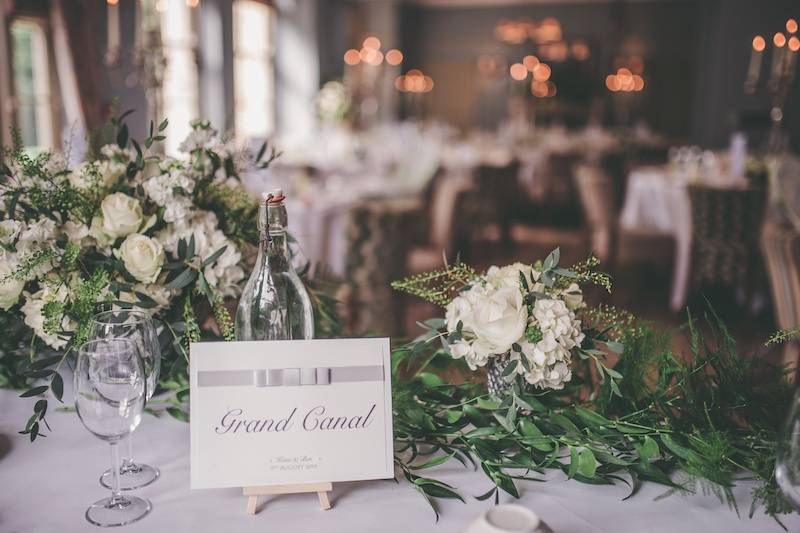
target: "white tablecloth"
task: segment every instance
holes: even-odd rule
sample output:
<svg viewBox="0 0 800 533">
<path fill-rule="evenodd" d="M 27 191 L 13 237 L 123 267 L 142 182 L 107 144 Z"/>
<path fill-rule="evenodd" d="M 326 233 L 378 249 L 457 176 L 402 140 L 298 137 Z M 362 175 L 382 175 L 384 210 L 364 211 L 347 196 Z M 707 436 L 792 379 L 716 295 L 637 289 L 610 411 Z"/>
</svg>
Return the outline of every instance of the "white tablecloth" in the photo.
<svg viewBox="0 0 800 533">
<path fill-rule="evenodd" d="M 125 527 L 124 532 L 171 533 L 307 532 L 419 532 L 452 533 L 463 531 L 475 517 L 493 504 L 472 499 L 490 488 L 484 475 L 455 465 L 437 469 L 434 475 L 458 487 L 468 502 L 448 501 L 440 505 L 441 518 L 437 524 L 425 501 L 405 482 L 381 481 L 334 484 L 331 511 L 320 511 L 315 493 L 261 498 L 262 511 L 253 517 L 245 514 L 245 499 L 237 489 L 189 490 L 189 426 L 168 417 L 157 419 L 148 415 L 133 437 L 137 459 L 158 466 L 162 473 L 161 479 L 137 493 L 153 501 L 152 513 L 140 521 Z M 107 495 L 97 481 L 109 460 L 108 445 L 85 431 L 74 413 L 53 413 L 47 416 L 54 433 L 31 444 L 26 437 L 17 433 L 31 412 L 35 399 L 19 399 L 13 391 L 0 390 L 0 530 L 4 533 L 99 532 L 97 528 L 85 522 L 83 514 L 89 504 Z M 752 519 L 746 517 L 751 486 L 744 482 L 734 490 L 743 514 L 741 518 L 712 495 L 672 496 L 657 501 L 653 499 L 665 491 L 664 487 L 648 483 L 629 501 L 622 501 L 629 491 L 625 486 L 589 486 L 568 480 L 560 473 L 550 473 L 548 483 L 520 482 L 521 503 L 535 511 L 556 533 L 577 532 L 754 532 L 783 532 L 774 520 L 760 513 Z M 782 518 L 790 531 L 800 531 L 800 515 Z M 512 502 L 513 498 L 503 495 L 500 502 Z"/>
<path fill-rule="evenodd" d="M 645 167 L 632 170 L 628 178 L 627 191 L 619 223 L 624 228 L 635 230 L 647 230 L 672 235 L 676 242 L 672 287 L 670 305 L 673 311 L 680 311 L 686 303 L 689 276 L 691 264 L 692 230 L 691 221 L 691 208 L 686 181 L 672 177 L 665 167 Z"/>
</svg>

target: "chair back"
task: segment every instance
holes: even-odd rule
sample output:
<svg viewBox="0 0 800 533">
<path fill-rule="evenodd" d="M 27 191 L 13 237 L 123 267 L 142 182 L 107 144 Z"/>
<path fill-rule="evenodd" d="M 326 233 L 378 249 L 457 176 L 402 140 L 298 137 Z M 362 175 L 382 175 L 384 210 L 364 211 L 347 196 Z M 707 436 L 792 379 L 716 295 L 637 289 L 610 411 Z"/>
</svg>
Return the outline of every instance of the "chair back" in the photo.
<svg viewBox="0 0 800 533">
<path fill-rule="evenodd" d="M 580 164 L 575 167 L 575 178 L 579 196 L 586 220 L 590 229 L 592 249 L 603 262 L 610 262 L 613 249 L 613 238 L 617 223 L 620 206 L 615 192 L 615 181 L 610 175 L 597 165 L 591 164 Z"/>
<path fill-rule="evenodd" d="M 740 189 L 699 186 L 690 186 L 689 191 L 691 206 L 693 255 L 692 276 L 694 281 L 724 282 L 731 284 L 744 284 L 750 281 L 749 277 L 760 259 L 759 248 L 759 236 L 765 213 L 767 196 L 765 188 L 752 188 Z"/>
<path fill-rule="evenodd" d="M 800 232 L 785 222 L 769 218 L 765 221 L 761 234 L 761 248 L 763 252 L 770 284 L 774 312 L 778 327 L 785 330 L 793 330 L 800 326 Z M 783 364 L 797 364 L 800 351 L 800 344 L 795 341 L 784 346 Z"/>
</svg>

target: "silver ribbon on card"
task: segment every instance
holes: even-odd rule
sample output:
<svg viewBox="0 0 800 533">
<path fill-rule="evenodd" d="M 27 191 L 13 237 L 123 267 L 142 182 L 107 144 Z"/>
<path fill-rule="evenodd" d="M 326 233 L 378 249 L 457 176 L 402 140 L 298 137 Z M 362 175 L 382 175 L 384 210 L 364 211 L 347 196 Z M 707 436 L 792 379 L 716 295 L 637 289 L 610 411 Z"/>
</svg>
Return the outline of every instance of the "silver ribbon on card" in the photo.
<svg viewBox="0 0 800 533">
<path fill-rule="evenodd" d="M 322 367 L 227 370 L 198 371 L 198 387 L 239 386 L 269 387 L 284 386 L 306 386 L 327 385 L 336 383 L 384 381 L 384 371 L 383 366 Z"/>
</svg>

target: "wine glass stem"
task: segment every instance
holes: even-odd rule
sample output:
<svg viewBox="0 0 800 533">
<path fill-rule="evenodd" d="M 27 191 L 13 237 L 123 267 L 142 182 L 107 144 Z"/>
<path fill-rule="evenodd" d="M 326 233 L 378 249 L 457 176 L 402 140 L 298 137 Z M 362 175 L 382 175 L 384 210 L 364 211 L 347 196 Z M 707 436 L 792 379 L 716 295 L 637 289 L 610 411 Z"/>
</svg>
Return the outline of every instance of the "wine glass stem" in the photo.
<svg viewBox="0 0 800 533">
<path fill-rule="evenodd" d="M 120 461 L 119 446 L 117 442 L 110 442 L 111 454 L 111 466 L 112 480 L 111 487 L 112 495 L 108 507 L 117 505 L 123 502 L 124 498 L 121 496 L 120 487 L 120 470 L 121 466 Z"/>
<path fill-rule="evenodd" d="M 134 469 L 133 453 L 132 440 L 132 435 L 128 434 L 123 440 L 125 444 L 125 451 L 122 459 L 121 470 L 124 473 L 130 470 Z"/>
</svg>

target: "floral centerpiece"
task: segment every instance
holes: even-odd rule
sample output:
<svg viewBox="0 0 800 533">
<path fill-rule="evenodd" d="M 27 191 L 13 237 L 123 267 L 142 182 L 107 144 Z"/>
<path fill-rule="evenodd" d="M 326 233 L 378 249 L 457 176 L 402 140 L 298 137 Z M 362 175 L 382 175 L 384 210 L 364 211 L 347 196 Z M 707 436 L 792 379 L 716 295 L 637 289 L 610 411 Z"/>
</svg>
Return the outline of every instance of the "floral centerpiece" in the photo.
<svg viewBox="0 0 800 533">
<path fill-rule="evenodd" d="M 488 385 L 491 392 L 499 394 L 510 388 L 516 376 L 526 385 L 538 389 L 561 389 L 572 379 L 571 364 L 573 357 L 595 359 L 601 375 L 614 379 L 621 376 L 603 364 L 606 352 L 597 348 L 603 347 L 618 353 L 622 346 L 605 336 L 583 328 L 580 314 L 587 310 L 581 287 L 582 283 L 597 282 L 610 288 L 610 282 L 606 275 L 591 272 L 597 261 L 592 259 L 573 270 L 558 267 L 560 253 L 557 248 L 544 260 L 531 265 L 519 263 L 501 267 L 493 266 L 480 276 L 464 264 L 394 283 L 395 288 L 419 295 L 446 307 L 442 336 L 447 351 L 453 358 L 463 359 L 472 371 L 480 367 L 488 367 Z M 444 287 L 431 289 L 429 282 L 448 280 Z"/>
<path fill-rule="evenodd" d="M 91 317 L 100 306 L 135 307 L 151 310 L 157 319 L 165 352 L 164 385 L 180 393 L 170 412 L 181 417 L 180 403 L 185 399 L 188 344 L 204 335 L 220 335 L 228 340 L 233 338 L 232 322 L 223 299 L 237 296 L 245 279 L 244 251 L 256 239 L 255 216 L 256 202 L 244 189 L 238 176 L 244 168 L 266 167 L 275 156 L 263 147 L 258 154 L 237 150 L 205 122 L 193 122 L 191 133 L 180 146 L 183 158 L 166 157 L 156 150 L 168 125 L 166 120 L 156 127 L 151 122 L 149 135 L 142 145 L 129 138 L 125 115 L 112 120 L 109 129 L 115 140 L 102 146 L 89 160 L 70 169 L 63 153 L 44 153 L 34 157 L 18 147 L 6 150 L 0 175 L 0 321 L 11 334 L 0 353 L 0 374 L 14 386 L 23 386 L 31 380 L 46 380 L 22 394 L 35 397 L 50 390 L 60 400 L 64 382 L 59 372 L 71 351 L 86 340 Z M 47 409 L 47 399 L 39 400 L 25 430 L 35 440 Z M 202 321 L 204 314 L 216 320 Z"/>
<path fill-rule="evenodd" d="M 425 473 L 436 467 L 455 462 L 485 473 L 489 489 L 477 500 L 498 499 L 501 491 L 518 498 L 520 480 L 546 481 L 554 470 L 584 484 L 628 484 L 632 498 L 645 481 L 664 485 L 669 492 L 712 492 L 738 512 L 734 487 L 745 477 L 752 483 L 751 517 L 758 507 L 779 521 L 779 515 L 793 510 L 776 483 L 776 456 L 782 445 L 782 429 L 794 390 L 785 380 L 787 369 L 773 365 L 760 354 L 750 358 L 739 352 L 730 334 L 709 303 L 702 322 L 690 314 L 686 329 L 690 348 L 684 353 L 673 353 L 671 334 L 607 304 L 587 305 L 582 290 L 590 283 L 611 291 L 611 277 L 595 269 L 600 265 L 595 257 L 566 269 L 560 267 L 557 249 L 543 261 L 490 268 L 483 274 L 462 263 L 395 282 L 393 288 L 421 297 L 443 308 L 443 316 L 418 323 L 427 331 L 392 352 L 397 379 L 393 388 L 395 463 L 400 473 L 437 511 L 436 498 L 465 500 L 456 487 Z M 768 345 L 792 338 L 797 331 L 776 332 Z M 488 392 L 480 371 L 487 368 Z"/>
</svg>

